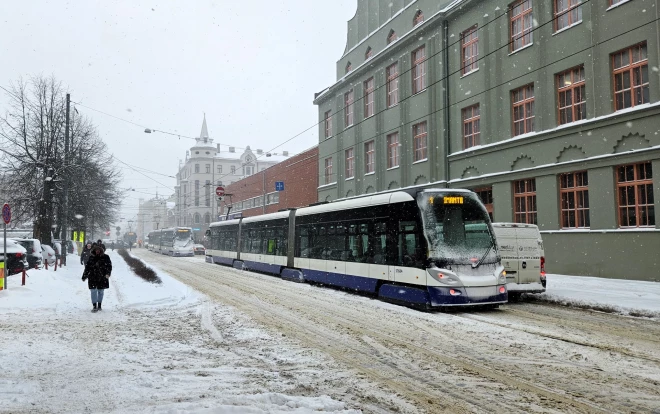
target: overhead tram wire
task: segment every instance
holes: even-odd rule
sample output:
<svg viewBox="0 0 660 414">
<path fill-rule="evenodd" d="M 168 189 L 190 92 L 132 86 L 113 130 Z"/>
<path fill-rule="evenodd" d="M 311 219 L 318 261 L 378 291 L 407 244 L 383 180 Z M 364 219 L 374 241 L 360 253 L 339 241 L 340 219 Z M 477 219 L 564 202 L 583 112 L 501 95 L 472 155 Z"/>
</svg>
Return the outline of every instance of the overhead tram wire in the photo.
<svg viewBox="0 0 660 414">
<path fill-rule="evenodd" d="M 303 134 L 316 127 L 323 121 L 320 121 L 274 147 L 263 155 L 256 157 L 256 159 L 260 159 L 273 151 L 278 148 Z M 477 62 L 482 60 L 511 45 L 511 41 L 507 41 L 505 44 L 498 47 L 492 51 L 478 58 Z M 436 81 L 425 86 L 426 89 L 448 79 L 452 76 L 461 72 L 461 69 L 450 73 L 445 77 L 441 77 Z M 557 16 L 553 16 L 550 20 L 543 23 L 537 26 L 527 33 L 532 33 L 549 24 L 553 24 Z M 479 30 L 483 29 L 489 24 L 504 16 L 508 16 L 508 10 L 483 25 Z M 402 125 L 406 125 L 424 118 L 447 108 L 448 107 L 443 107 L 419 118 Z M 389 132 L 398 130 L 398 126 L 397 128 L 383 132 L 367 139 L 367 140 L 374 139 L 381 135 L 385 134 Z M 445 50 L 443 47 L 440 51 L 426 58 L 423 62 L 424 63 L 428 62 L 432 57 L 436 56 Z M 470 97 L 483 93 L 505 84 L 512 80 L 508 81 L 479 93 L 471 95 Z M 348 107 L 346 105 L 330 116 L 333 117 L 338 114 L 342 113 Z M 398 101 L 399 104 L 415 96 L 416 95 L 410 95 Z M 356 126 L 366 121 L 366 118 L 351 125 L 351 128 Z M 364 96 L 355 100 L 351 105 L 355 105 L 364 99 Z M 337 154 L 344 150 L 353 147 L 350 146 L 338 151 L 328 154 L 329 155 Z M 459 40 L 451 44 L 447 44 L 447 50 L 461 41 Z M 379 89 L 387 85 L 387 82 L 374 88 L 374 92 Z M 379 112 L 375 112 L 373 116 L 386 112 L 389 108 L 386 108 Z M 401 78 L 402 75 L 411 71 L 412 71 L 412 68 L 398 75 L 397 78 Z M 593 0 L 585 0 L 580 4 L 583 5 Z M 219 177 L 220 179 L 230 175 L 230 172 Z M 449 106 L 455 105 L 464 101 L 464 99 Z M 555 63 L 565 59 L 563 58 L 552 63 Z M 526 74 L 531 73 L 539 69 L 527 72 Z M 359 143 L 366 142 L 366 139 L 358 142 Z M 576 53 L 581 53 L 581 51 Z"/>
<path fill-rule="evenodd" d="M 459 105 L 464 102 L 469 100 L 476 96 L 483 94 L 497 88 L 504 86 L 512 81 L 528 76 L 530 74 L 546 68 L 557 63 L 594 48 L 607 42 L 614 40 L 619 37 L 650 24 L 660 21 L 660 17 L 630 29 L 628 31 L 593 44 L 585 48 L 571 54 L 527 72 L 524 74 L 506 81 L 477 93 L 472 94 L 468 97 L 454 103 L 449 106 L 450 107 Z M 352 145 L 343 148 L 337 151 L 327 154 L 329 156 L 339 154 L 347 149 L 354 147 L 359 144 L 367 142 L 370 140 L 379 138 L 381 136 L 385 136 L 391 132 L 398 131 L 401 126 L 409 125 L 424 119 L 429 116 L 437 113 L 447 108 L 448 107 L 442 107 L 434 111 L 430 112 L 418 118 L 400 125 L 395 128 L 382 132 L 377 135 L 367 137 L 359 141 Z M 318 178 L 323 178 L 324 174 L 320 174 Z M 300 166 L 310 165 L 309 164 L 301 164 Z M 450 76 L 457 73 L 455 72 L 449 75 Z"/>
<path fill-rule="evenodd" d="M 309 131 L 318 126 L 323 121 L 319 121 L 299 133 L 284 141 L 265 153 L 264 155 L 256 157 L 256 159 L 262 158 L 276 149 Z M 75 104 L 131 124 L 147 129 L 150 129 L 143 125 L 135 123 L 88 106 L 81 103 L 72 101 Z M 424 62 L 427 61 L 459 43 L 460 43 L 460 39 L 453 43 L 448 44 L 446 48 L 442 48 L 436 53 L 425 58 Z M 476 30 L 482 30 L 487 26 L 499 19 L 508 16 L 508 8 L 507 10 L 486 23 Z M 167 134 L 188 139 L 198 139 L 183 135 L 166 131 L 151 129 L 153 131 Z M 379 89 L 386 86 L 387 82 L 374 88 L 374 92 Z M 332 114 L 332 116 L 342 113 L 345 108 L 344 106 L 343 108 Z M 398 78 L 414 69 L 412 68 L 399 74 Z M 352 103 L 354 105 L 364 99 L 364 97 L 360 97 Z M 583 5 L 592 0 L 585 0 L 581 3 Z M 231 174 L 224 174 L 218 178 L 223 178 Z M 542 26 L 539 26 L 529 32 L 531 33 Z M 234 146 L 235 148 L 244 149 L 244 148 Z M 511 41 L 506 44 L 509 45 Z M 481 60 L 482 58 L 477 59 Z"/>
<path fill-rule="evenodd" d="M 288 139 L 274 147 L 269 152 L 271 152 L 315 127 L 319 126 L 325 120 L 322 120 L 311 126 L 300 133 Z M 440 54 L 458 44 L 462 41 L 459 35 L 459 40 L 455 41 L 454 43 L 448 44 L 446 48 L 440 48 L 437 53 L 430 55 L 424 59 L 423 63 Z M 507 10 L 484 24 L 483 26 L 477 28 L 477 31 L 482 30 L 490 24 L 503 17 L 508 17 L 509 10 L 507 7 Z M 550 21 L 538 26 L 527 33 L 532 33 L 549 23 L 553 23 L 559 17 L 569 12 L 571 10 L 568 10 L 563 13 L 553 17 Z M 344 106 L 339 110 L 331 114 L 330 119 L 339 113 L 341 115 L 347 106 Z M 374 93 L 387 85 L 387 80 L 385 83 L 375 87 L 373 90 Z M 402 75 L 412 71 L 414 67 L 411 68 L 397 75 L 397 79 L 401 78 Z M 502 46 L 494 51 L 477 59 L 477 61 L 494 53 L 505 46 Z M 354 105 L 366 98 L 362 96 L 353 101 L 352 105 Z M 585 0 L 579 5 L 581 6 L 593 0 Z M 511 45 L 512 41 L 507 41 L 506 46 Z M 384 112 L 389 108 L 386 109 L 377 113 L 373 115 Z M 400 102 L 413 96 L 409 96 L 409 97 L 398 101 Z M 364 121 L 364 120 L 352 125 L 354 126 Z M 438 81 L 445 80 L 443 78 Z M 436 82 L 428 86 L 430 86 L 438 82 Z"/>
<path fill-rule="evenodd" d="M 171 187 L 163 184 L 148 176 L 140 171 L 137 170 L 130 165 L 122 161 L 115 156 L 112 157 L 121 163 L 127 166 L 134 171 L 148 178 L 163 187 L 169 189 L 173 191 L 176 191 Z"/>
<path fill-rule="evenodd" d="M 310 127 L 279 144 L 267 152 L 269 153 L 321 124 L 324 121 L 320 121 Z M 461 40 L 460 39 L 453 43 L 448 44 L 446 48 L 442 48 L 436 53 L 425 58 L 423 63 L 428 62 L 431 58 L 436 56 L 448 49 L 458 44 Z M 508 40 L 505 44 L 482 56 L 477 59 L 478 62 L 506 47 L 510 46 L 512 42 Z M 449 74 L 426 86 L 426 89 L 443 81 L 460 72 L 461 68 L 459 70 Z M 533 33 L 548 24 L 554 23 L 557 16 L 553 16 L 550 20 L 532 29 L 529 33 Z M 491 20 L 476 30 L 482 30 L 491 23 L 504 16 L 508 16 L 508 10 Z M 339 110 L 331 114 L 331 118 L 338 114 L 342 114 L 347 107 L 346 105 Z M 397 75 L 398 80 L 403 75 L 413 70 L 413 67 Z M 356 105 L 366 97 L 363 96 L 353 101 L 352 105 Z M 399 104 L 417 95 L 411 95 L 398 101 Z M 366 118 L 351 125 L 352 128 L 366 121 Z M 387 81 L 385 83 L 374 88 L 374 92 L 379 89 L 387 85 Z M 374 114 L 373 116 L 387 111 L 390 108 L 387 108 Z M 348 147 L 328 155 L 333 155 L 351 147 Z M 439 111 L 439 110 L 428 114 L 423 117 L 414 121 L 416 121 Z M 580 4 L 583 5 L 593 0 L 585 0 Z M 375 138 L 382 134 L 369 138 Z M 222 178 L 229 174 L 225 174 Z M 364 140 L 359 142 L 365 142 Z M 445 109 L 446 107 L 440 108 Z"/>
<path fill-rule="evenodd" d="M 143 128 L 152 132 L 157 132 L 181 138 L 189 139 L 198 141 L 199 137 L 193 137 L 178 133 L 157 129 L 151 128 L 117 116 L 108 113 L 91 107 L 78 102 L 71 101 L 71 102 L 91 110 L 105 115 L 124 122 Z M 229 146 L 239 149 L 245 149 L 245 148 L 232 145 L 225 144 L 219 143 L 221 145 L 230 147 Z"/>
</svg>

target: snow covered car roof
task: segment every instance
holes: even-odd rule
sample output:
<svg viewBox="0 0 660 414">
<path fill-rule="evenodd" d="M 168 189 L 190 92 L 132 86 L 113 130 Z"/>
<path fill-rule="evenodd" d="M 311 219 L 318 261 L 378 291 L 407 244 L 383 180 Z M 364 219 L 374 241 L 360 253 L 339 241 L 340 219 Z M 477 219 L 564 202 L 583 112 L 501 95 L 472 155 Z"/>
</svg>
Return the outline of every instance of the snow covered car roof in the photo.
<svg viewBox="0 0 660 414">
<path fill-rule="evenodd" d="M 6 248 L 6 252 L 11 254 L 20 253 L 26 254 L 27 250 L 22 246 L 16 242 L 8 238 Z M 0 257 L 2 257 L 2 254 L 4 250 L 4 243 L 2 239 L 0 237 Z"/>
</svg>

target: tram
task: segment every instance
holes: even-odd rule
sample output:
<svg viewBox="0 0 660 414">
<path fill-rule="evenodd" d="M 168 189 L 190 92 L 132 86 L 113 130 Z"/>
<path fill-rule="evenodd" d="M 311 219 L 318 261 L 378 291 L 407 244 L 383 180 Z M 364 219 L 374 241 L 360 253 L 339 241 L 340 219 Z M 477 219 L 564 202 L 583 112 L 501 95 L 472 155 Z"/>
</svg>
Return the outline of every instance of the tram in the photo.
<svg viewBox="0 0 660 414">
<path fill-rule="evenodd" d="M 487 211 L 475 193 L 459 189 L 426 189 L 388 192 L 259 216 L 212 223 L 207 235 L 211 243 L 205 254 L 207 262 L 278 275 L 284 279 L 321 284 L 372 294 L 382 299 L 427 308 L 481 305 L 495 307 L 507 301 L 506 275 L 498 254 L 494 233 Z"/>
<path fill-rule="evenodd" d="M 148 249 L 154 252 L 175 257 L 190 256 L 194 256 L 193 245 L 194 245 L 193 238 L 192 228 L 188 227 L 175 227 L 166 229 L 154 230 L 148 234 L 149 244 Z"/>
</svg>

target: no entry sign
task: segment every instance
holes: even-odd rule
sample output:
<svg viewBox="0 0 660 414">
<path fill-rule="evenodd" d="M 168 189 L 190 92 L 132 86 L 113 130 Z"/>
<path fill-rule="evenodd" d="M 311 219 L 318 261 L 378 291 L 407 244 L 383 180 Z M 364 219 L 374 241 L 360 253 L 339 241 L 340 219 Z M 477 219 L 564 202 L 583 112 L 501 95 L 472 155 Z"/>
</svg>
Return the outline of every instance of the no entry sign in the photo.
<svg viewBox="0 0 660 414">
<path fill-rule="evenodd" d="M 219 198 L 220 197 L 224 196 L 225 192 L 225 191 L 224 187 L 220 186 L 216 187 L 216 194 Z"/>
<path fill-rule="evenodd" d="M 11 220 L 11 209 L 9 205 L 5 203 L 3 206 L 2 210 L 2 214 L 3 220 L 5 224 L 9 224 Z"/>
</svg>

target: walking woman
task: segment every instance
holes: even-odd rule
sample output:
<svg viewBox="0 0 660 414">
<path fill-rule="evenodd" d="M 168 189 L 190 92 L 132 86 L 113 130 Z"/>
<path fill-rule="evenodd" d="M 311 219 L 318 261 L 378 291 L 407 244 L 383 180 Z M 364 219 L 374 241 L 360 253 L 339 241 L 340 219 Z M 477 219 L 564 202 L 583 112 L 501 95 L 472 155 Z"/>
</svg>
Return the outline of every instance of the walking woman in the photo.
<svg viewBox="0 0 660 414">
<path fill-rule="evenodd" d="M 91 254 L 85 267 L 82 278 L 83 281 L 88 280 L 88 286 L 91 292 L 91 300 L 93 304 L 92 312 L 97 312 L 102 310 L 102 302 L 105 289 L 109 289 L 109 279 L 111 275 L 112 268 L 112 264 L 109 256 L 105 254 L 104 249 L 98 245 L 94 245 L 91 250 Z"/>
<path fill-rule="evenodd" d="M 86 265 L 91 255 L 92 243 L 88 241 L 83 250 L 81 254 L 81 265 Z"/>
</svg>

